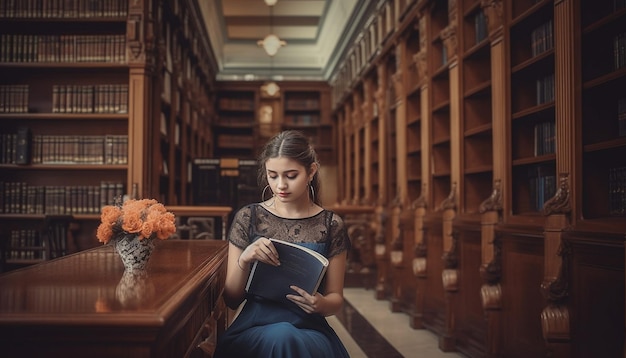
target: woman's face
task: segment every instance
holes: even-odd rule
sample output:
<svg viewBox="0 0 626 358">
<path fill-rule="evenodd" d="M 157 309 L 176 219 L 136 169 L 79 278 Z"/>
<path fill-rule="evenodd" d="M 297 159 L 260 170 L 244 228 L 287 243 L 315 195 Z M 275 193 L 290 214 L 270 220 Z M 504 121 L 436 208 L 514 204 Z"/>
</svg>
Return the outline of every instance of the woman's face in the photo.
<svg viewBox="0 0 626 358">
<path fill-rule="evenodd" d="M 268 183 L 276 198 L 282 202 L 296 202 L 300 200 L 309 200 L 308 193 L 308 184 L 315 173 L 307 173 L 306 168 L 296 161 L 285 157 L 267 159 L 265 166 Z"/>
</svg>

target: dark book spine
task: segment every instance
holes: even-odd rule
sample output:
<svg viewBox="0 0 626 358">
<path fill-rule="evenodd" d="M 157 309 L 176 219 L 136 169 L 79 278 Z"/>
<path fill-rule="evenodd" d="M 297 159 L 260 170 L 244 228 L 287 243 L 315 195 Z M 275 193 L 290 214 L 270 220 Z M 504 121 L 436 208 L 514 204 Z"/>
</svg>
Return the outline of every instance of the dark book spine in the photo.
<svg viewBox="0 0 626 358">
<path fill-rule="evenodd" d="M 32 140 L 32 134 L 29 128 L 22 127 L 17 130 L 17 138 L 15 145 L 15 164 L 30 164 L 30 151 Z"/>
</svg>

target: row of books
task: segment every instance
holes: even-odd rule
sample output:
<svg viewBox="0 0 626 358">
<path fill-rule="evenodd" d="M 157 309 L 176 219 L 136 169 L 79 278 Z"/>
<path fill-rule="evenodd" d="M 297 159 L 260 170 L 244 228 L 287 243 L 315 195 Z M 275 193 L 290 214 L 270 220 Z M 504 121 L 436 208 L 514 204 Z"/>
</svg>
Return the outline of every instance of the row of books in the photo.
<svg viewBox="0 0 626 358">
<path fill-rule="evenodd" d="M 7 260 L 46 260 L 48 256 L 46 248 L 47 246 L 45 238 L 41 236 L 38 230 L 30 229 L 23 229 L 19 230 L 10 230 L 8 245 L 4 258 Z"/>
<path fill-rule="evenodd" d="M 614 66 L 616 70 L 626 66 L 626 33 L 622 33 L 614 36 Z"/>
<path fill-rule="evenodd" d="M 530 167 L 528 174 L 530 207 L 531 211 L 541 211 L 545 202 L 554 196 L 556 189 L 556 178 L 554 171 L 544 166 Z"/>
<path fill-rule="evenodd" d="M 1 34 L 0 39 L 0 62 L 11 62 L 15 63 L 32 62 L 93 62 L 126 63 L 126 37 L 122 35 L 41 35 L 7 34 Z"/>
<path fill-rule="evenodd" d="M 128 11 L 128 0 L 4 0 L 0 2 L 0 17 L 5 18 L 78 18 L 101 17 L 122 17 L 127 15 Z"/>
<path fill-rule="evenodd" d="M 609 169 L 609 214 L 613 216 L 626 216 L 626 167 L 617 167 Z"/>
<path fill-rule="evenodd" d="M 535 124 L 534 129 L 534 155 L 538 156 L 555 153 L 556 147 L 556 128 L 554 122 L 544 122 Z"/>
<path fill-rule="evenodd" d="M 128 164 L 128 135 L 94 135 L 90 136 L 80 135 L 34 135 L 31 139 L 27 137 L 21 141 L 16 133 L 0 134 L 0 164 L 94 164 L 123 165 Z"/>
<path fill-rule="evenodd" d="M 617 122 L 618 132 L 620 137 L 626 136 L 626 97 L 623 97 L 617 100 Z"/>
<path fill-rule="evenodd" d="M 247 125 L 251 126 L 255 124 L 255 120 L 254 116 L 248 115 L 222 115 L 219 119 L 219 124 L 226 125 Z"/>
<path fill-rule="evenodd" d="M 102 206 L 114 204 L 116 200 L 121 199 L 125 193 L 123 183 L 103 181 L 100 185 L 62 186 L 49 185 L 43 186 L 33 185 L 23 182 L 0 182 L 0 213 L 7 214 L 42 214 L 53 215 L 100 214 Z"/>
<path fill-rule="evenodd" d="M 255 110 L 255 104 L 253 99 L 243 98 L 231 98 L 221 97 L 218 102 L 219 106 L 219 109 L 224 110 L 235 110 L 246 111 Z"/>
<path fill-rule="evenodd" d="M 287 124 L 298 125 L 302 125 L 319 124 L 320 122 L 320 117 L 317 115 L 306 114 L 303 114 L 299 115 L 286 115 L 284 118 L 284 122 Z"/>
<path fill-rule="evenodd" d="M 24 113 L 28 112 L 29 96 L 29 85 L 0 85 L 0 113 Z"/>
<path fill-rule="evenodd" d="M 100 85 L 54 85 L 52 96 L 52 113 L 128 113 L 128 84 L 102 84 Z"/>
<path fill-rule="evenodd" d="M 318 110 L 320 106 L 319 99 L 305 99 L 287 98 L 285 104 L 286 110 Z"/>
<path fill-rule="evenodd" d="M 488 36 L 487 20 L 483 10 L 478 11 L 474 17 L 475 37 L 475 43 L 478 44 Z"/>
<path fill-rule="evenodd" d="M 553 21 L 551 18 L 550 20 L 534 29 L 531 33 L 531 49 L 533 57 L 541 54 L 554 48 L 554 44 L 553 27 Z"/>
<path fill-rule="evenodd" d="M 554 101 L 555 97 L 555 83 L 554 72 L 544 77 L 538 78 L 536 81 L 536 101 L 537 105 Z"/>
</svg>

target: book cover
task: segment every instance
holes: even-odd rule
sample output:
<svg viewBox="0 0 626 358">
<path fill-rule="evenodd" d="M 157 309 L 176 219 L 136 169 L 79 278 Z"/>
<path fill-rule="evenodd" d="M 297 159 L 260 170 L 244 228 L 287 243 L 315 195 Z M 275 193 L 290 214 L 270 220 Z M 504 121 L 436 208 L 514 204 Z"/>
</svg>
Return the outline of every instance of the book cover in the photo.
<svg viewBox="0 0 626 358">
<path fill-rule="evenodd" d="M 297 286 L 307 291 L 308 293 L 313 294 L 317 291 L 328 266 L 328 260 L 321 254 L 313 250 L 300 245 L 275 239 L 271 239 L 279 255 L 280 266 L 274 266 L 256 261 L 253 265 L 246 287 L 246 291 L 251 294 L 278 301 L 286 301 L 285 295 L 290 294 L 296 294 L 296 292 L 290 288 L 291 284 Z"/>
</svg>

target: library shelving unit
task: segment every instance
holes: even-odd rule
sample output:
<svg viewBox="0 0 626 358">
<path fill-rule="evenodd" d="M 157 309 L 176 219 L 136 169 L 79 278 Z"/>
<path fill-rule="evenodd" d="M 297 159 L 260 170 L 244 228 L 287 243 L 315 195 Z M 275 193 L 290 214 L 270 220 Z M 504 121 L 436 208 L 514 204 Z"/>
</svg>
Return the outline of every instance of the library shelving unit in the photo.
<svg viewBox="0 0 626 358">
<path fill-rule="evenodd" d="M 491 193 L 493 180 L 492 96 L 491 75 L 491 58 L 490 45 L 485 14 L 480 1 L 465 1 L 459 10 L 462 14 L 461 23 L 463 36 L 459 36 L 461 59 L 461 92 L 460 96 L 462 105 L 460 109 L 461 113 L 460 139 L 463 156 L 463 161 L 461 165 L 461 176 L 459 192 L 463 194 L 459 201 L 459 212 L 466 214 L 477 213 L 480 205 Z"/>
<path fill-rule="evenodd" d="M 99 222 L 100 208 L 126 195 L 157 198 L 167 205 L 185 204 L 188 196 L 188 167 L 193 157 L 207 154 L 212 139 L 207 137 L 211 102 L 208 96 L 211 77 L 208 43 L 194 9 L 186 3 L 175 1 L 123 1 L 97 2 L 81 0 L 70 2 L 6 2 L 0 9 L 0 129 L 2 148 L 0 167 L 0 223 L 3 229 L 17 219 L 35 226 L 52 216 L 71 215 L 66 254 L 96 246 L 95 228 Z"/>
<path fill-rule="evenodd" d="M 258 135 L 257 116 L 257 107 L 258 97 L 256 91 L 252 90 L 231 91 L 229 90 L 220 90 L 218 94 L 217 104 L 218 118 L 217 122 L 213 126 L 213 130 L 215 138 L 215 149 L 214 153 L 216 157 L 222 157 L 254 159 L 257 154 L 258 145 L 256 140 Z"/>
<path fill-rule="evenodd" d="M 611 222 L 623 220 L 626 213 L 625 185 L 626 163 L 626 95 L 622 89 L 626 84 L 626 27 L 624 23 L 626 18 L 626 4 L 622 1 L 606 1 L 595 3 L 588 1 L 581 1 L 581 28 L 582 128 L 582 179 L 583 193 L 580 216 L 586 220 Z"/>
<path fill-rule="evenodd" d="M 559 357 L 622 356 L 624 340 L 624 265 L 626 134 L 626 2 L 619 0 L 590 1 L 513 0 L 419 1 L 379 1 L 361 32 L 367 47 L 357 40 L 336 67 L 330 83 L 333 87 L 333 115 L 340 131 L 337 145 L 346 152 L 339 168 L 340 203 L 368 206 L 366 198 L 377 192 L 373 228 L 377 275 L 376 298 L 389 300 L 391 309 L 406 310 L 413 328 L 429 329 L 439 336 L 440 349 L 461 351 L 469 356 L 548 355 Z M 352 129 L 356 116 L 370 116 L 369 137 Z M 406 265 L 406 247 L 413 247 L 413 276 L 406 276 L 399 263 Z M 349 156 L 360 151 L 363 138 L 371 138 L 370 154 Z M 381 106 L 370 113 L 353 110 L 359 100 L 363 108 Z M 370 179 L 354 178 L 368 167 L 377 168 L 363 172 Z M 398 260 L 400 241 L 404 246 L 403 261 Z M 391 87 L 401 74 L 404 86 Z M 414 303 L 405 291 L 415 289 Z M 352 57 L 361 50 L 366 61 Z M 398 144 L 406 134 L 406 148 Z M 377 117 L 385 124 L 376 126 Z"/>
<path fill-rule="evenodd" d="M 150 168 L 152 195 L 171 205 L 187 205 L 193 202 L 191 170 L 194 158 L 209 157 L 212 153 L 214 140 L 210 125 L 214 119 L 213 86 L 213 70 L 208 40 L 196 9 L 188 3 L 177 1 L 167 1 L 159 4 L 156 11 L 158 34 L 155 73 L 157 73 L 155 84 L 156 91 L 152 94 L 155 117 L 158 116 L 158 126 L 153 126 L 152 147 L 156 157 L 153 163 L 154 168 Z"/>
<path fill-rule="evenodd" d="M 327 112 L 328 105 L 326 104 L 329 100 L 328 91 L 319 89 L 310 91 L 306 90 L 289 89 L 285 89 L 283 102 L 284 106 L 282 118 L 282 130 L 290 129 L 299 130 L 309 137 L 317 153 L 322 164 L 334 164 L 335 160 L 333 151 L 334 147 L 334 132 L 333 127 Z"/>
<path fill-rule="evenodd" d="M 47 215 L 99 215 L 101 205 L 110 203 L 117 190 L 126 192 L 128 173 L 129 112 L 128 93 L 129 68 L 126 58 L 126 22 L 129 6 L 115 5 L 110 4 L 88 9 L 79 8 L 61 9 L 24 8 L 4 9 L 0 26 L 2 54 L 0 59 L 2 107 L 0 113 L 2 140 L 2 169 L 0 174 L 2 205 L 3 246 L 7 245 L 15 252 L 17 245 L 48 247 L 53 244 L 40 229 L 36 238 L 31 238 L 28 230 L 42 225 Z M 8 264 L 25 257 L 2 250 Z M 44 250 L 34 254 L 37 259 L 50 259 L 49 251 Z M 9 242 L 7 231 L 20 237 Z M 16 222 L 22 223 L 22 230 L 14 226 Z"/>
<path fill-rule="evenodd" d="M 511 118 L 510 134 L 511 142 L 511 197 L 512 215 L 530 217 L 540 214 L 544 203 L 554 195 L 556 186 L 556 159 L 554 147 L 555 109 L 555 53 L 553 43 L 552 20 L 554 16 L 553 1 L 520 1 L 511 3 L 510 16 L 510 48 L 511 82 L 510 86 Z"/>
<path fill-rule="evenodd" d="M 282 130 L 293 129 L 301 131 L 310 138 L 324 165 L 335 163 L 332 153 L 334 149 L 334 128 L 329 116 L 330 89 L 325 82 L 279 82 L 280 91 L 271 97 L 263 91 L 265 84 L 259 81 L 250 81 L 244 82 L 230 81 L 228 82 L 217 82 L 217 120 L 212 126 L 215 142 L 214 157 L 255 159 L 268 138 Z M 266 107 L 271 108 L 271 114 L 263 112 Z"/>
</svg>

